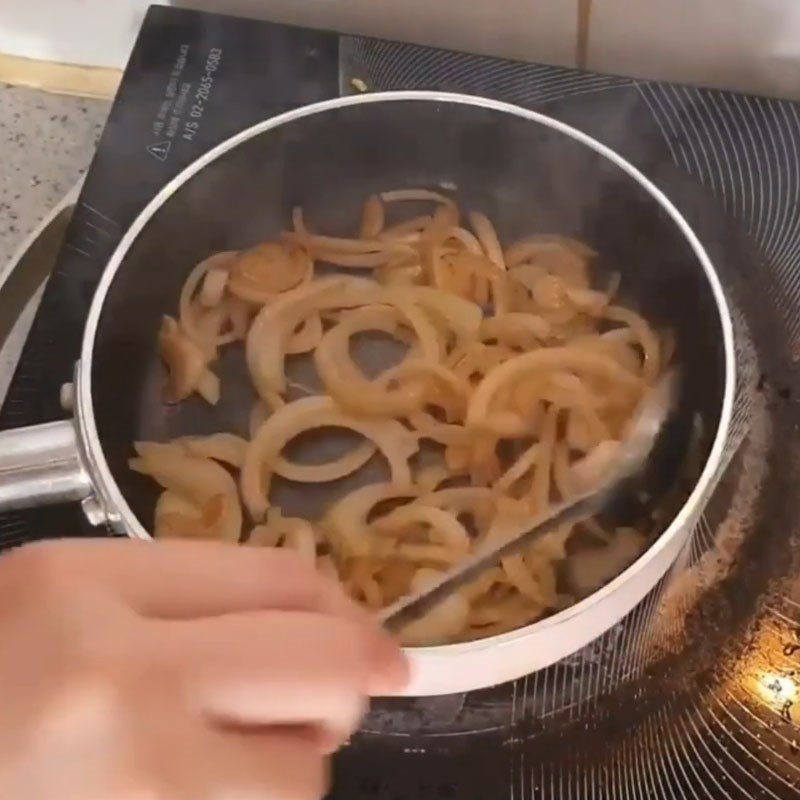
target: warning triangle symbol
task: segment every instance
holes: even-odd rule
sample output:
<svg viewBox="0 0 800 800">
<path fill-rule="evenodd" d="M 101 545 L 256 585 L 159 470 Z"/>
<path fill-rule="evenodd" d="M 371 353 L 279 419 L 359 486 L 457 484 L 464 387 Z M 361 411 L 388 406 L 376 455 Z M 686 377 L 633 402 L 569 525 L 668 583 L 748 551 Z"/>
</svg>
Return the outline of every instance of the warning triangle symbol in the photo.
<svg viewBox="0 0 800 800">
<path fill-rule="evenodd" d="M 166 160 L 170 150 L 172 141 L 168 140 L 157 142 L 150 145 L 146 148 L 148 153 L 160 161 L 164 161 Z"/>
</svg>

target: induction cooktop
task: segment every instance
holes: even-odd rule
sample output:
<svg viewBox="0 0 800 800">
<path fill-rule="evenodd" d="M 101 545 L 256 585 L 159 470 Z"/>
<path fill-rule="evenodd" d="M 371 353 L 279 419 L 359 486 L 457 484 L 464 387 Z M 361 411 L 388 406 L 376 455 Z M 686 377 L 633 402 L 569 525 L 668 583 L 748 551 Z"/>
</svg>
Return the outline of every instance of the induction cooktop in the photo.
<svg viewBox="0 0 800 800">
<path fill-rule="evenodd" d="M 705 89 L 647 82 L 190 11 L 152 6 L 143 25 L 0 415 L 0 427 L 6 428 L 63 418 L 59 388 L 70 379 L 92 293 L 108 258 L 128 225 L 156 192 L 195 158 L 240 129 L 298 105 L 361 91 L 425 88 L 483 95 L 529 107 L 569 123 L 618 151 L 659 185 L 693 225 L 720 273 L 735 315 L 739 385 L 726 469 L 688 547 L 671 572 L 626 619 L 584 650 L 550 668 L 490 690 L 441 697 L 376 702 L 355 739 L 335 760 L 333 798 L 396 800 L 539 798 L 587 800 L 800 798 L 800 501 L 800 453 L 798 360 L 800 353 L 800 117 L 796 103 Z M 94 534 L 76 504 L 0 515 L 0 547 L 41 538 Z"/>
</svg>

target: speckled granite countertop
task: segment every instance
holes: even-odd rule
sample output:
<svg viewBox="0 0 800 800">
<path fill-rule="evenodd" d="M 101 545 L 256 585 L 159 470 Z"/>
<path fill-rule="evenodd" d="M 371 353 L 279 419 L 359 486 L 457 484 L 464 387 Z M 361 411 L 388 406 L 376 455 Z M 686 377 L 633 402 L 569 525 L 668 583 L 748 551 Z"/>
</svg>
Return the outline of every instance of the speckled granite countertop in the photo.
<svg viewBox="0 0 800 800">
<path fill-rule="evenodd" d="M 36 90 L 0 85 L 0 272 L 24 238 L 87 169 L 110 106 L 110 102 L 51 95 Z"/>
</svg>

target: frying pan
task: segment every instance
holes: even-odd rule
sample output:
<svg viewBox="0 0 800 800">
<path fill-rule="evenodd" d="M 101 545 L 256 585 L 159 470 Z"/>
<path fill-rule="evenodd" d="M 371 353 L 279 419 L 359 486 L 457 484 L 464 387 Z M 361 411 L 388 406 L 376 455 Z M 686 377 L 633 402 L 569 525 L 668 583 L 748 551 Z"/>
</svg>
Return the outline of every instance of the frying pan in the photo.
<svg viewBox="0 0 800 800">
<path fill-rule="evenodd" d="M 680 424 L 674 430 L 669 461 L 673 469 L 690 447 L 699 448 L 699 476 L 681 493 L 675 513 L 638 561 L 597 592 L 569 608 L 523 629 L 475 642 L 410 650 L 414 676 L 409 694 L 437 694 L 469 690 L 502 682 L 544 667 L 576 651 L 623 618 L 665 574 L 684 545 L 716 479 L 730 421 L 735 377 L 731 317 L 718 277 L 696 235 L 662 192 L 626 161 L 587 135 L 538 113 L 479 97 L 418 91 L 347 97 L 303 107 L 260 123 L 216 147 L 177 176 L 148 205 L 122 239 L 105 270 L 90 308 L 73 386 L 64 388 L 62 400 L 72 419 L 0 433 L 0 509 L 80 499 L 89 520 L 134 537 L 147 538 L 156 494 L 152 486 L 127 468 L 132 441 L 225 430 L 243 433 L 254 396 L 240 350 L 227 351 L 218 366 L 224 393 L 216 409 L 192 400 L 173 408 L 162 403 L 164 375 L 154 344 L 162 314 L 174 313 L 181 285 L 191 267 L 212 252 L 246 247 L 277 235 L 288 226 L 292 207 L 301 204 L 312 227 L 348 236 L 366 196 L 389 188 L 428 187 L 454 191 L 462 207 L 487 213 L 504 242 L 537 232 L 556 232 L 585 240 L 600 253 L 598 272 L 621 272 L 624 301 L 639 309 L 656 327 L 674 331 L 681 372 Z M 328 488 L 278 484 L 275 499 L 287 512 L 314 518 L 330 499 Z M 335 436 L 321 436 L 310 445 L 316 453 L 341 446 Z M 378 347 L 368 356 L 378 367 L 390 358 Z M 666 487 L 661 468 L 651 482 L 661 494 Z"/>
</svg>

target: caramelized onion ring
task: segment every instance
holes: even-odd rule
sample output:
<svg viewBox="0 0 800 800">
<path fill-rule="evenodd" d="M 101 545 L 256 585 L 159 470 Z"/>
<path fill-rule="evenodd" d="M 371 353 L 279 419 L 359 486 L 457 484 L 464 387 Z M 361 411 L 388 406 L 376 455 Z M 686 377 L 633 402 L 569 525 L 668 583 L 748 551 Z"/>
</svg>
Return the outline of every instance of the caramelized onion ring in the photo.
<svg viewBox="0 0 800 800">
<path fill-rule="evenodd" d="M 288 403 L 267 418 L 248 447 L 241 473 L 241 491 L 243 500 L 253 520 L 260 521 L 269 506 L 268 494 L 270 473 L 274 472 L 274 462 L 287 443 L 305 431 L 325 427 L 339 427 L 348 428 L 372 440 L 388 461 L 394 483 L 411 484 L 411 475 L 408 460 L 418 449 L 418 438 L 395 420 L 367 420 L 342 412 L 330 398 L 322 396 L 311 396 Z"/>
</svg>

